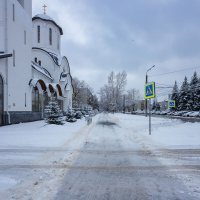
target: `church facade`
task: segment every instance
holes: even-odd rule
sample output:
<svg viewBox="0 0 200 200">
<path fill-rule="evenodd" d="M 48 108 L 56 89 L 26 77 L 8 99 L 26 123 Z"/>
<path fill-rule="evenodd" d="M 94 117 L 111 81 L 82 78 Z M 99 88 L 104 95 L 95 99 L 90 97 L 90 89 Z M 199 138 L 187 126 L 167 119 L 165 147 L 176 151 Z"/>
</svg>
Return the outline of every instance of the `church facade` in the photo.
<svg viewBox="0 0 200 200">
<path fill-rule="evenodd" d="M 44 108 L 51 96 L 55 96 L 64 112 L 72 108 L 72 92 L 73 94 L 72 80 L 69 63 L 67 57 L 61 55 L 61 38 L 63 34 L 62 28 L 51 18 L 45 14 L 36 15 L 32 19 L 32 0 L 1 0 L 0 3 L 0 125 L 31 121 L 42 119 L 44 114 Z"/>
</svg>

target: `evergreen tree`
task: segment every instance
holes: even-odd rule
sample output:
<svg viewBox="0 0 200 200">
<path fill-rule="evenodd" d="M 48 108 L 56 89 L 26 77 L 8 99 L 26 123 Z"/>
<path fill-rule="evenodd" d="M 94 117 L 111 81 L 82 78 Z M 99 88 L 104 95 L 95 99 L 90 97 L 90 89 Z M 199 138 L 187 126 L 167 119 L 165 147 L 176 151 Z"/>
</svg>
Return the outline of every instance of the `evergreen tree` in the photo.
<svg viewBox="0 0 200 200">
<path fill-rule="evenodd" d="M 50 100 L 44 110 L 45 118 L 46 123 L 50 124 L 54 124 L 61 125 L 65 123 L 62 121 L 64 121 L 62 112 L 55 97 L 52 96 L 50 99 Z"/>
<path fill-rule="evenodd" d="M 196 111 L 200 110 L 199 109 L 199 100 L 198 98 L 200 90 L 199 89 L 199 82 L 198 77 L 196 72 L 194 72 L 194 74 L 191 79 L 190 85 L 189 96 L 189 102 L 191 110 Z"/>
<path fill-rule="evenodd" d="M 196 105 L 195 109 L 198 111 L 200 111 L 200 76 L 198 80 L 196 94 L 194 100 L 196 102 L 195 106 Z"/>
<path fill-rule="evenodd" d="M 173 87 L 171 99 L 172 100 L 176 101 L 175 102 L 176 107 L 171 109 L 173 110 L 177 110 L 179 103 L 179 91 L 176 80 L 175 83 Z"/>
<path fill-rule="evenodd" d="M 179 97 L 179 101 L 178 110 L 190 110 L 190 106 L 188 100 L 189 102 L 189 85 L 187 79 L 187 77 L 185 77 L 180 90 Z"/>
</svg>

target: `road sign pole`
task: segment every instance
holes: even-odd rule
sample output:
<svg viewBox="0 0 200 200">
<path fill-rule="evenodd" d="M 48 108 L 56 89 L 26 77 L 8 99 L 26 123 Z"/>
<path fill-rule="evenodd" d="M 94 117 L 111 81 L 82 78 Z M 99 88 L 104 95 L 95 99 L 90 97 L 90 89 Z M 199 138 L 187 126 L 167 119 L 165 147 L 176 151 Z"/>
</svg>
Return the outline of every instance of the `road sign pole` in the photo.
<svg viewBox="0 0 200 200">
<path fill-rule="evenodd" d="M 149 104 L 148 108 L 149 106 L 149 135 L 151 135 L 151 99 L 154 98 L 155 98 L 155 82 L 149 82 L 151 83 L 147 83 L 145 86 L 145 98 L 146 100 L 149 99 L 148 104 Z"/>
<path fill-rule="evenodd" d="M 149 135 L 151 135 L 151 99 L 149 99 Z"/>
<path fill-rule="evenodd" d="M 146 98 L 145 100 L 145 115 L 147 118 L 147 104 L 148 100 Z M 146 72 L 146 85 L 148 82 L 148 76 Z"/>
</svg>

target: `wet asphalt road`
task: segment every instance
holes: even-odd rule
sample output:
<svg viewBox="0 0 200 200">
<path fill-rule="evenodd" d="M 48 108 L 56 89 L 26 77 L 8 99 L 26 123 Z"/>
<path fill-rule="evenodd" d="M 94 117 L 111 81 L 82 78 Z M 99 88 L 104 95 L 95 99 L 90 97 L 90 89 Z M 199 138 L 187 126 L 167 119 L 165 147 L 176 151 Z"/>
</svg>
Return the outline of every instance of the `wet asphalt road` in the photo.
<svg viewBox="0 0 200 200">
<path fill-rule="evenodd" d="M 177 175 L 178 174 L 182 176 L 199 176 L 200 172 L 200 167 L 199 163 L 184 161 L 183 156 L 200 156 L 200 150 L 194 150 L 190 152 L 182 150 L 172 150 L 162 149 L 152 150 L 146 147 L 144 142 L 136 136 L 130 137 L 131 133 L 124 127 L 120 124 L 118 120 L 107 115 L 100 115 L 100 116 L 97 122 L 90 131 L 84 146 L 81 150 L 77 158 L 66 172 L 61 186 L 54 199 L 57 200 L 147 200 L 181 200 L 185 199 L 190 200 L 197 199 L 197 195 L 194 195 L 193 190 L 189 190 L 187 186 L 183 182 Z"/>
</svg>

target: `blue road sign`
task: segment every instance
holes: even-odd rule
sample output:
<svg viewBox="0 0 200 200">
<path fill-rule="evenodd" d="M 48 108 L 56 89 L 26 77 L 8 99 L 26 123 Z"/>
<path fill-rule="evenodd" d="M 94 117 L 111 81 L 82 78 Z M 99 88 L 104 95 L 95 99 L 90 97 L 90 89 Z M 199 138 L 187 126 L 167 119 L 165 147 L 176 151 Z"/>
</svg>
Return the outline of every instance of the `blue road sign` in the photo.
<svg viewBox="0 0 200 200">
<path fill-rule="evenodd" d="M 175 108 L 176 107 L 175 102 L 174 100 L 169 100 L 168 103 L 168 107 L 171 108 Z"/>
<path fill-rule="evenodd" d="M 149 82 L 151 83 L 147 83 L 145 86 L 145 99 L 148 99 L 155 98 L 155 82 Z"/>
</svg>

